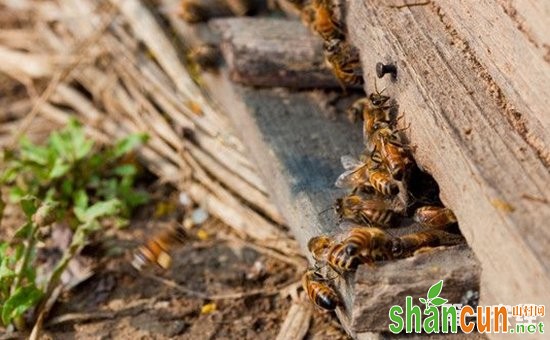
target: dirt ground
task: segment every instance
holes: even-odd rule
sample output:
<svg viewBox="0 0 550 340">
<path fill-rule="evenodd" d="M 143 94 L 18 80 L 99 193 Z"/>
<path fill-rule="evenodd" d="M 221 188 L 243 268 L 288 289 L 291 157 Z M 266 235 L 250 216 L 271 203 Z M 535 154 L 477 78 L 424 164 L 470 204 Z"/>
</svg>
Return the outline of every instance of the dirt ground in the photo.
<svg viewBox="0 0 550 340">
<path fill-rule="evenodd" d="M 276 337 L 292 303 L 291 291 L 301 292 L 300 279 L 304 269 L 275 257 L 262 247 L 237 237 L 230 228 L 214 218 L 209 218 L 201 227 L 191 231 L 193 238 L 174 251 L 172 267 L 167 270 L 152 267 L 140 273 L 130 265 L 137 248 L 156 232 L 182 220 L 182 207 L 178 202 L 178 193 L 163 185 L 158 185 L 155 178 L 149 178 L 144 185 L 154 198 L 150 203 L 136 212 L 129 227 L 119 230 L 107 229 L 85 248 L 80 259 L 93 274 L 60 296 L 46 320 L 42 339 L 271 339 Z M 5 143 L 17 125 L 15 121 L 32 108 L 31 98 L 36 98 L 36 93 L 29 93 L 29 88 L 41 93 L 48 84 L 37 81 L 30 88 L 0 73 L 0 140 Z M 315 310 L 306 339 L 347 339 L 334 315 Z M 42 140 L 58 126 L 38 115 L 27 131 L 33 141 Z M 61 252 L 54 244 L 46 242 L 39 250 L 39 271 L 47 272 Z M 8 208 L 0 228 L 0 239 L 7 240 L 21 223 L 21 215 Z M 0 21 L 4 28 L 19 28 L 30 23 L 14 19 L 0 9 Z M 0 339 L 27 338 L 29 333 L 7 333 L 0 327 Z"/>
<path fill-rule="evenodd" d="M 296 267 L 261 252 L 262 248 L 234 237 L 230 228 L 211 217 L 203 224 L 189 231 L 192 238 L 173 251 L 172 264 L 168 271 L 151 265 L 140 272 L 131 266 L 134 251 L 152 235 L 182 218 L 183 207 L 178 203 L 177 193 L 165 194 L 170 189 L 162 188 L 162 193 L 153 193 L 154 200 L 144 208 L 139 209 L 128 228 L 117 230 L 106 230 L 101 236 L 101 241 L 93 242 L 82 251 L 81 262 L 93 267 L 93 275 L 62 295 L 53 309 L 47 321 L 43 338 L 48 339 L 268 339 L 276 337 L 292 303 L 289 292 L 300 288 L 300 272 Z M 307 339 L 345 339 L 346 335 L 340 328 L 334 316 L 315 310 Z M 2 239 L 6 238 L 18 224 L 17 214 L 8 214 L 2 229 Z M 46 244 L 40 251 L 38 258 L 56 257 L 60 251 Z M 0 338 L 25 338 L 25 333 L 7 334 Z"/>
</svg>

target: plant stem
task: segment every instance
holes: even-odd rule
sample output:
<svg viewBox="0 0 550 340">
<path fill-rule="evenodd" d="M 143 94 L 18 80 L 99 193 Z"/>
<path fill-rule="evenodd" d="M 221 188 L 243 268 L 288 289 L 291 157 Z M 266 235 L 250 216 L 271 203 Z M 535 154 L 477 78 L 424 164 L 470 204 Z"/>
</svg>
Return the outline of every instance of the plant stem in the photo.
<svg viewBox="0 0 550 340">
<path fill-rule="evenodd" d="M 21 266 L 20 266 L 16 277 L 12 286 L 11 294 L 13 294 L 19 287 L 23 278 L 23 274 L 26 269 L 27 268 L 31 253 L 34 248 L 36 240 L 35 237 L 38 230 L 38 226 L 33 222 L 29 221 L 28 223 L 31 223 L 31 230 L 32 230 L 27 239 L 27 244 L 25 248 L 22 260 Z"/>
<path fill-rule="evenodd" d="M 88 230 L 88 223 L 78 225 L 73 235 L 71 243 L 64 253 L 63 256 L 57 264 L 50 277 L 43 300 L 39 309 L 40 311 L 39 316 L 33 328 L 30 339 L 38 339 L 40 334 L 43 322 L 54 302 L 49 300 L 55 300 L 59 294 L 53 294 L 55 292 L 62 274 L 73 257 L 79 252 L 82 247 Z M 52 295 L 57 295 L 53 297 Z"/>
<path fill-rule="evenodd" d="M 0 194 L 0 224 L 1 226 L 1 222 L 3 218 L 4 210 L 6 206 L 5 202 L 3 201 L 1 193 Z"/>
</svg>

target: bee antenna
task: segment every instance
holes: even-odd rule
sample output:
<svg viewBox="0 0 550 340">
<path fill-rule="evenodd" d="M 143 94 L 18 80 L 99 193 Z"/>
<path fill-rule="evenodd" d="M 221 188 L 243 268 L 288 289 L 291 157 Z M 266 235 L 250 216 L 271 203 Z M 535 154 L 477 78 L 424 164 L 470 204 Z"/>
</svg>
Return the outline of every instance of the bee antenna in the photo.
<svg viewBox="0 0 550 340">
<path fill-rule="evenodd" d="M 374 82 L 374 84 L 375 90 L 378 95 L 381 95 L 386 89 L 385 87 L 382 91 L 378 91 L 377 86 L 377 81 L 375 77 Z"/>
<path fill-rule="evenodd" d="M 393 132 L 397 133 L 400 132 L 405 131 L 410 128 L 411 124 L 409 121 L 409 123 L 406 127 L 399 129 L 397 129 Z"/>
</svg>

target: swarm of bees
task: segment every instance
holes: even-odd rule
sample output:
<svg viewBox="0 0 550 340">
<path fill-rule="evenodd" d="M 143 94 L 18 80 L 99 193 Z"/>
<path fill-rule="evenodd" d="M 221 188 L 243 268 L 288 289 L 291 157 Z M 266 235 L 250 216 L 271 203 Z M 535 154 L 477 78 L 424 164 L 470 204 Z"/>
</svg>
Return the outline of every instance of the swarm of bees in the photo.
<svg viewBox="0 0 550 340">
<path fill-rule="evenodd" d="M 461 236 L 450 237 L 449 228 L 458 222 L 452 210 L 440 205 L 422 205 L 423 201 L 415 198 L 408 190 L 408 183 L 416 166 L 408 145 L 402 135 L 403 129 L 398 129 L 397 106 L 383 91 L 378 90 L 375 82 L 375 92 L 354 102 L 346 113 L 351 122 L 362 121 L 364 150 L 358 159 L 351 156 L 342 156 L 341 161 L 345 171 L 335 180 L 336 187 L 349 190 L 347 195 L 337 199 L 333 207 L 345 231 L 331 235 L 319 235 L 309 240 L 308 248 L 315 262 L 303 275 L 303 287 L 311 301 L 322 309 L 331 311 L 343 305 L 334 283 L 335 278 L 354 272 L 362 263 L 372 267 L 378 262 L 403 258 L 433 247 L 461 242 Z M 301 10 L 302 21 L 323 39 L 325 59 L 343 87 L 363 84 L 363 74 L 357 49 L 347 41 L 342 6 L 334 0 L 293 1 Z M 398 227 L 400 222 L 407 218 L 417 224 L 420 231 L 395 237 L 389 229 Z M 412 212 L 410 208 L 416 205 L 416 211 Z"/>
<path fill-rule="evenodd" d="M 303 284 L 308 296 L 314 304 L 325 310 L 332 310 L 342 305 L 342 301 L 335 288 L 334 279 L 355 271 L 362 263 L 372 267 L 378 262 L 403 258 L 436 246 L 454 244 L 462 241 L 461 236 L 449 234 L 449 227 L 457 223 L 454 213 L 448 208 L 437 205 L 421 205 L 411 214 L 408 203 L 410 196 L 407 190 L 407 183 L 411 176 L 411 171 L 415 165 L 409 147 L 402 137 L 401 132 L 397 127 L 397 117 L 391 112 L 396 105 L 387 105 L 391 98 L 378 91 L 375 86 L 376 91 L 365 98 L 357 100 L 348 110 L 348 117 L 353 121 L 362 120 L 365 149 L 358 160 L 350 156 L 344 156 L 341 160 L 345 171 L 337 179 L 335 183 L 337 187 L 349 190 L 349 194 L 337 199 L 333 207 L 346 230 L 334 235 L 321 235 L 311 238 L 307 246 L 316 264 L 304 274 Z M 399 221 L 405 218 L 411 219 L 422 229 L 415 233 L 395 236 L 387 229 L 397 227 Z M 415 198 L 413 204 L 423 203 Z"/>
<path fill-rule="evenodd" d="M 337 187 L 350 190 L 348 194 L 337 199 L 333 207 L 340 220 L 345 222 L 346 231 L 333 235 L 321 235 L 311 238 L 307 246 L 316 264 L 304 274 L 303 282 L 304 288 L 313 303 L 322 309 L 330 311 L 343 304 L 335 288 L 334 279 L 355 271 L 362 263 L 372 267 L 378 262 L 392 260 L 414 255 L 429 248 L 461 242 L 462 238 L 456 235 L 450 236 L 449 227 L 457 223 L 454 213 L 448 208 L 437 205 L 426 205 L 418 207 L 412 215 L 409 211 L 407 185 L 412 168 L 416 166 L 409 149 L 397 127 L 397 119 L 391 111 L 396 105 L 388 105 L 390 98 L 377 91 L 355 102 L 348 110 L 348 117 L 353 121 L 362 120 L 365 149 L 359 160 L 347 155 L 341 159 L 345 172 L 338 177 L 335 183 Z M 423 230 L 410 234 L 395 237 L 388 228 L 398 227 L 398 222 L 404 218 L 412 219 Z M 415 204 L 422 200 L 415 200 Z"/>
</svg>

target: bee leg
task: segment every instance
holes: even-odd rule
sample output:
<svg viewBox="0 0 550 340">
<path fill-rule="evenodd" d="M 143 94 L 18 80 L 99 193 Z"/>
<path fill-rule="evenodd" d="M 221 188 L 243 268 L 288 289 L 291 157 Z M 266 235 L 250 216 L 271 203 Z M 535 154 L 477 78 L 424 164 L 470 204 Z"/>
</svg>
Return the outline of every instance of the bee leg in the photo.
<svg viewBox="0 0 550 340">
<path fill-rule="evenodd" d="M 360 257 L 361 263 L 368 265 L 371 268 L 376 268 L 376 265 L 373 259 L 369 256 L 367 256 L 361 255 Z"/>
<path fill-rule="evenodd" d="M 360 214 L 361 223 L 362 223 L 367 226 L 369 226 L 371 223 L 369 219 L 365 214 L 366 213 L 362 212 Z"/>
</svg>

